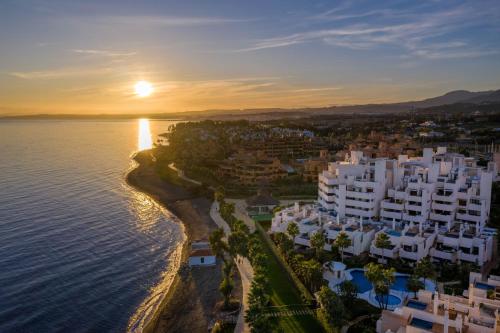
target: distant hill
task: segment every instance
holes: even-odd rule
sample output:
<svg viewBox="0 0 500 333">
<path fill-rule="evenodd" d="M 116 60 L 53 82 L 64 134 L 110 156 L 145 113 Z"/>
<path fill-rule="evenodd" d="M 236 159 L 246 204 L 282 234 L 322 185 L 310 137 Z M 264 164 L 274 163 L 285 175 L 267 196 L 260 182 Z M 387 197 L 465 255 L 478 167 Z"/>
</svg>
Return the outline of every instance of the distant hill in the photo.
<svg viewBox="0 0 500 333">
<path fill-rule="evenodd" d="M 411 110 L 422 109 L 444 106 L 451 106 L 454 104 L 473 104 L 496 103 L 500 102 L 500 90 L 496 90 L 473 92 L 465 90 L 455 90 L 447 93 L 443 95 L 418 101 L 413 101 L 393 103 L 316 107 L 312 108 L 294 108 L 290 109 L 276 108 L 244 109 L 230 109 L 195 111 L 189 111 L 169 113 L 145 114 L 131 114 L 121 115 L 113 114 L 91 115 L 38 115 L 0 116 L 0 119 L 5 118 L 31 119 L 32 118 L 51 119 L 55 118 L 72 119 L 106 118 L 111 119 L 131 119 L 141 117 L 147 117 L 153 119 L 182 119 L 191 120 L 214 119 L 228 120 L 245 119 L 259 120 L 260 119 L 273 119 L 287 117 L 305 117 L 317 115 L 340 114 L 373 114 L 394 113 L 403 112 Z"/>
<path fill-rule="evenodd" d="M 415 107 L 419 108 L 436 106 L 449 104 L 453 104 L 472 100 L 477 99 L 478 101 L 487 96 L 493 93 L 495 91 L 490 91 L 472 92 L 464 90 L 455 90 L 447 93 L 441 96 L 430 98 L 421 101 L 402 103 L 405 104 L 409 104 Z"/>
</svg>

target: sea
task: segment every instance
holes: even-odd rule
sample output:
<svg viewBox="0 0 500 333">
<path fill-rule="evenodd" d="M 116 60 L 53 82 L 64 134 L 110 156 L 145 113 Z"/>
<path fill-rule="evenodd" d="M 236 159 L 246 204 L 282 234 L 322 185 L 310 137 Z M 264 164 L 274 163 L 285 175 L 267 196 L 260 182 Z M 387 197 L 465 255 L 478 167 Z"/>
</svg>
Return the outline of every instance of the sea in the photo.
<svg viewBox="0 0 500 333">
<path fill-rule="evenodd" d="M 132 157 L 139 147 L 139 120 L 109 121 L 65 120 L 0 120 L 0 333 L 87 332 L 124 332 L 139 325 L 153 309 L 167 290 L 179 262 L 180 244 L 184 238 L 182 226 L 172 215 L 146 195 L 136 191 L 126 184 L 125 175 L 134 165 Z M 149 121 L 149 128 L 153 137 L 168 130 L 176 121 Z"/>
</svg>

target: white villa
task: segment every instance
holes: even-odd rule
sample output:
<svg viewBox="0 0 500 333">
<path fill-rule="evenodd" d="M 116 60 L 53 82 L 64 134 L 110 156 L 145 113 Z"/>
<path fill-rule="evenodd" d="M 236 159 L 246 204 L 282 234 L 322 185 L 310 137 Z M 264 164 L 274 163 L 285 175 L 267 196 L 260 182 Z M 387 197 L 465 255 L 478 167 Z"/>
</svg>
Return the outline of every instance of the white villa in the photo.
<svg viewBox="0 0 500 333">
<path fill-rule="evenodd" d="M 377 322 L 376 332 L 381 333 L 421 333 L 425 332 L 460 333 L 495 333 L 500 331 L 500 276 L 491 276 L 486 280 L 482 280 L 479 273 L 470 273 L 469 290 L 464 292 L 464 296 L 454 296 L 421 290 L 418 294 L 417 299 L 408 299 L 403 306 L 397 308 L 392 311 L 384 310 L 381 317 Z"/>
<path fill-rule="evenodd" d="M 434 261 L 469 262 L 481 265 L 491 260 L 493 253 L 493 232 L 485 227 L 489 217 L 492 184 L 496 171 L 495 163 L 489 163 L 487 168 L 478 167 L 475 160 L 456 153 L 449 153 L 443 146 L 436 150 L 425 148 L 421 157 L 410 158 L 406 155 L 400 155 L 397 160 L 384 158 L 366 158 L 359 150 L 347 155 L 345 161 L 329 163 L 328 169 L 318 176 L 318 205 L 294 206 L 277 213 L 272 222 L 272 232 L 286 232 L 287 225 L 292 221 L 298 223 L 301 234 L 294 240 L 299 245 L 310 246 L 309 239 L 312 234 L 321 230 L 326 234 L 328 240 L 327 251 L 340 231 L 346 232 L 352 240 L 352 246 L 344 251 L 356 256 L 365 251 L 378 258 L 400 258 L 416 262 L 429 255 Z M 374 240 L 377 233 L 386 233 L 390 238 L 392 245 L 389 249 L 376 248 Z"/>
</svg>

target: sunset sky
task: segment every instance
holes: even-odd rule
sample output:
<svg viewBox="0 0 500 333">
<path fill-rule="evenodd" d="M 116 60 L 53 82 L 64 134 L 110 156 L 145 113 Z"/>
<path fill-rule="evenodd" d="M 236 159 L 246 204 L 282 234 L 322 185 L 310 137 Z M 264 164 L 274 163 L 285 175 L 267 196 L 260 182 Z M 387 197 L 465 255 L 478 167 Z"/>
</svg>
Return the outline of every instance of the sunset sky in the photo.
<svg viewBox="0 0 500 333">
<path fill-rule="evenodd" d="M 498 0 L 486 1 L 269 1 L 135 1 L 1 0 L 0 5 L 0 114 L 53 113 L 104 113 L 173 112 L 222 108 L 293 107 L 318 106 L 410 100 L 435 96 L 456 89 L 481 90 L 500 89 L 500 4 Z M 155 90 L 147 97 L 137 97 L 133 85 L 142 80 L 150 82 Z"/>
</svg>

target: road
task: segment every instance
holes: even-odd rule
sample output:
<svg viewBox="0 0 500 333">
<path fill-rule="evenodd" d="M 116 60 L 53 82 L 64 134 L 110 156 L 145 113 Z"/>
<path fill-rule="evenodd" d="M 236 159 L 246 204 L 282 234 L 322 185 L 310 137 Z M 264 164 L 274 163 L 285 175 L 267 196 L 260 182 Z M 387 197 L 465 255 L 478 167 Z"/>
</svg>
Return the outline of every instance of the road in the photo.
<svg viewBox="0 0 500 333">
<path fill-rule="evenodd" d="M 242 302 L 242 306 L 240 312 L 238 316 L 236 327 L 234 333 L 243 333 L 250 332 L 250 328 L 243 318 L 248 308 L 248 296 L 253 278 L 253 270 L 247 258 L 243 258 L 238 256 L 235 260 L 242 281 L 243 297 Z M 226 235 L 229 235 L 231 232 L 229 225 L 223 220 L 218 211 L 216 202 L 214 202 L 211 207 L 210 211 L 210 215 L 212 219 L 219 227 L 223 229 Z M 253 230 L 255 227 L 253 224 Z"/>
</svg>

